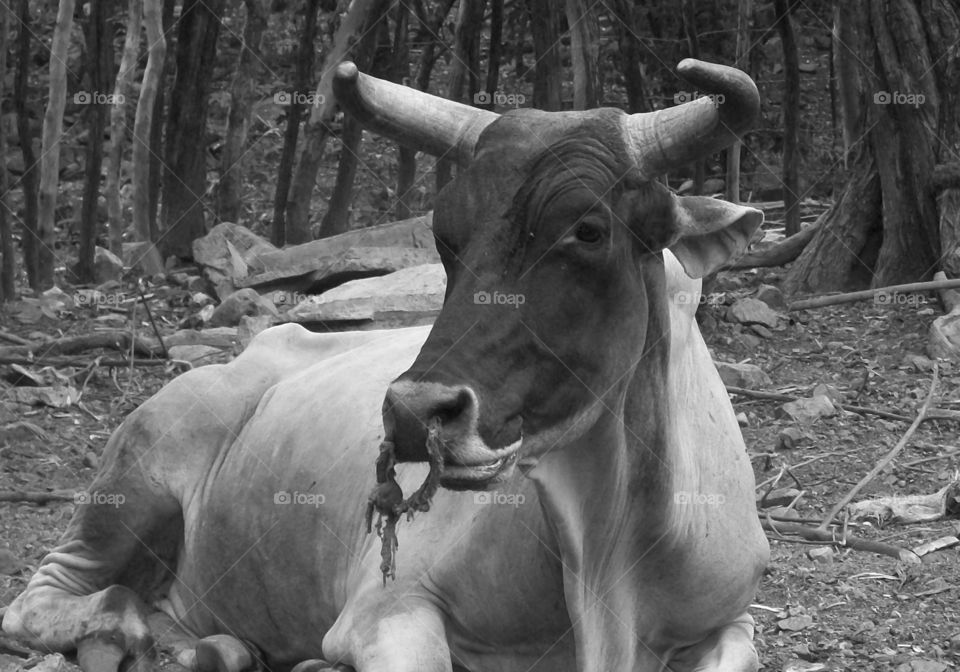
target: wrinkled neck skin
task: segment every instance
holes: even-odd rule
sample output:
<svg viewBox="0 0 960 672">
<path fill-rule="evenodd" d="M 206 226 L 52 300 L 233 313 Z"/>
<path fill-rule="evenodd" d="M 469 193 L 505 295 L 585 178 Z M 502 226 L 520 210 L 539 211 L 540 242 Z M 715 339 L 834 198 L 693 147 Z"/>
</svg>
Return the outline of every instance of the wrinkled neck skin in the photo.
<svg viewBox="0 0 960 672">
<path fill-rule="evenodd" d="M 649 296 L 662 298 L 649 301 L 649 320 L 644 350 L 633 353 L 634 368 L 602 400 L 604 409 L 596 424 L 575 441 L 544 456 L 529 476 L 535 481 L 546 517 L 557 534 L 563 566 L 565 596 L 577 643 L 577 661 L 579 672 L 605 672 L 617 670 L 659 669 L 665 649 L 672 648 L 664 629 L 662 612 L 641 586 L 660 584 L 669 591 L 671 577 L 653 576 L 652 565 L 670 574 L 682 527 L 676 525 L 672 494 L 677 485 L 674 468 L 668 382 L 670 340 L 668 307 L 664 298 L 664 269 L 659 263 L 643 273 Z M 653 562 L 657 557 L 670 557 L 666 562 Z"/>
</svg>

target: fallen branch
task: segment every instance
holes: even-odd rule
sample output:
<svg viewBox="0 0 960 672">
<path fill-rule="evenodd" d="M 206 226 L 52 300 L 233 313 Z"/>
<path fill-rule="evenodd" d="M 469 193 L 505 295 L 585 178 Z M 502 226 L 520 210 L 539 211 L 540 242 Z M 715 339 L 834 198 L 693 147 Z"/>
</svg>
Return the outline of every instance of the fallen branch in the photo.
<svg viewBox="0 0 960 672">
<path fill-rule="evenodd" d="M 738 259 L 725 266 L 723 270 L 742 270 L 760 267 L 771 267 L 782 266 L 796 259 L 811 240 L 819 227 L 821 219 L 819 219 L 813 224 L 803 229 L 799 232 L 764 249 L 745 254 Z"/>
<path fill-rule="evenodd" d="M 833 508 L 824 518 L 818 529 L 825 530 L 830 522 L 852 499 L 886 467 L 906 445 L 924 419 L 936 393 L 939 369 L 938 365 L 934 364 L 932 378 L 929 393 L 912 424 L 894 447 L 884 457 L 880 459 L 870 472 L 859 481 Z"/>
<path fill-rule="evenodd" d="M 876 298 L 880 296 L 899 293 L 917 292 L 956 288 L 960 287 L 960 279 L 944 280 L 912 283 L 846 293 L 834 294 L 795 301 L 788 305 L 788 311 L 795 311 L 805 309 L 815 308 Z"/>
<path fill-rule="evenodd" d="M 65 490 L 57 490 L 59 491 L 45 492 L 15 491 L 0 491 L 0 502 L 25 502 L 39 504 L 45 504 L 51 501 L 74 501 L 75 495 L 75 491 Z"/>
<path fill-rule="evenodd" d="M 21 345 L 28 345 L 32 342 L 19 336 L 0 329 L 0 339 L 4 340 Z"/>
<path fill-rule="evenodd" d="M 768 518 L 761 517 L 761 524 L 764 530 L 772 532 L 776 535 L 775 539 L 788 542 L 793 540 L 781 535 L 787 534 L 797 536 L 807 541 L 820 542 L 840 548 L 871 552 L 892 557 L 900 561 L 911 564 L 920 564 L 920 558 L 910 550 L 884 543 L 857 538 L 844 533 L 838 535 L 836 530 L 823 529 L 797 523 L 783 522 L 776 522 Z"/>
<path fill-rule="evenodd" d="M 94 365 L 94 361 L 77 358 L 61 357 L 48 357 L 42 356 L 35 359 L 24 357 L 8 357 L 0 356 L 0 364 L 11 364 L 62 367 L 73 366 L 85 367 Z M 168 359 L 112 359 L 100 358 L 98 366 L 109 367 L 127 367 L 132 365 L 140 367 L 146 367 L 172 365 L 188 369 L 192 368 L 192 364 L 183 360 Z"/>
<path fill-rule="evenodd" d="M 767 392 L 732 386 L 726 386 L 726 392 L 757 399 L 786 402 L 795 401 L 801 398 L 796 396 L 778 393 Z M 834 405 L 839 407 L 847 411 L 865 415 L 873 415 L 887 419 L 899 421 L 911 421 L 910 417 L 905 415 L 861 406 L 835 403 Z M 960 412 L 956 415 L 960 420 Z M 940 419 L 949 419 L 949 417 Z"/>
<path fill-rule="evenodd" d="M 40 356 L 73 354 L 87 350 L 101 348 L 114 349 L 123 352 L 132 347 L 137 354 L 148 356 L 162 356 L 162 350 L 158 344 L 146 339 L 138 337 L 132 337 L 130 333 L 122 330 L 112 330 L 67 337 L 27 345 L 0 347 L 0 357 L 24 357 L 42 352 Z"/>
</svg>

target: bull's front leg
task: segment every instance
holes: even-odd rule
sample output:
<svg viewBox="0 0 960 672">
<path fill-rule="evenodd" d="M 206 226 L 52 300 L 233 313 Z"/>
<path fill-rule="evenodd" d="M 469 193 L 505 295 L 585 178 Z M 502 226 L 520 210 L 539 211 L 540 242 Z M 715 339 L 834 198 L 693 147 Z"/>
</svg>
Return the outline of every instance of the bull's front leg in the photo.
<svg viewBox="0 0 960 672">
<path fill-rule="evenodd" d="M 372 599 L 358 598 L 349 603 L 323 641 L 323 651 L 327 660 L 350 666 L 358 672 L 450 672 L 454 669 L 446 636 L 444 617 L 438 607 L 424 598 L 383 589 L 378 585 L 379 594 L 368 594 Z"/>
</svg>

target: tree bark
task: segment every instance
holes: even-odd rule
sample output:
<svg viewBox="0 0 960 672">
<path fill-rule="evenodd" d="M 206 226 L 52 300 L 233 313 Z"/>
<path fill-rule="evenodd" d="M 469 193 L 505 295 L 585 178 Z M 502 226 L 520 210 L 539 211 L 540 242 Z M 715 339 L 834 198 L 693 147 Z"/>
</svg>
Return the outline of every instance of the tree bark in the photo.
<svg viewBox="0 0 960 672">
<path fill-rule="evenodd" d="M 689 57 L 700 60 L 700 50 L 698 34 L 696 23 L 696 11 L 695 0 L 681 0 L 681 11 L 684 33 L 687 41 Z M 702 194 L 706 170 L 706 159 L 702 157 L 694 161 L 694 184 L 692 194 Z M 688 92 L 689 96 L 696 95 L 696 92 Z"/>
<path fill-rule="evenodd" d="M 63 120 L 67 89 L 66 66 L 75 4 L 74 0 L 60 0 L 50 52 L 48 101 L 44 117 L 40 178 L 38 224 L 41 247 L 39 258 L 39 285 L 42 290 L 54 285 L 55 212 L 59 188 L 59 162 Z"/>
<path fill-rule="evenodd" d="M 583 110 L 598 107 L 602 97 L 602 89 L 599 70 L 600 31 L 596 12 L 591 10 L 591 5 L 585 0 L 565 0 L 565 11 L 570 33 L 571 62 L 573 71 L 574 95 L 573 110 Z"/>
<path fill-rule="evenodd" d="M 127 107 L 134 97 L 134 85 L 141 38 L 142 10 L 143 0 L 129 0 L 124 47 L 114 91 L 114 97 L 110 111 L 111 130 L 110 134 L 111 142 L 107 160 L 105 192 L 108 213 L 110 250 L 119 257 L 122 253 L 122 238 L 124 227 L 123 211 L 120 193 L 121 170 L 124 148 L 127 143 Z"/>
<path fill-rule="evenodd" d="M 355 177 L 358 164 L 358 152 L 363 129 L 361 125 L 352 117 L 344 118 L 341 140 L 342 145 L 335 187 L 329 202 L 327 211 L 321 222 L 318 238 L 323 238 L 349 231 L 349 207 L 352 201 L 352 187 Z"/>
<path fill-rule="evenodd" d="M 177 75 L 172 88 L 165 130 L 165 167 L 163 180 L 162 211 L 163 233 L 158 242 L 165 256 L 173 255 L 182 258 L 192 258 L 192 241 L 206 234 L 203 198 L 206 190 L 206 124 L 208 96 L 219 28 L 225 0 L 185 0 L 178 23 L 177 46 Z"/>
<path fill-rule="evenodd" d="M 143 0 L 143 22 L 145 27 L 147 43 L 147 63 L 144 73 L 137 105 L 133 135 L 132 161 L 133 165 L 133 211 L 134 235 L 137 242 L 155 242 L 151 236 L 151 206 L 150 202 L 151 162 L 150 141 L 152 126 L 161 122 L 153 119 L 154 109 L 166 52 L 166 47 L 161 14 L 161 0 Z M 142 259 L 135 260 L 149 276 L 163 271 L 163 263 L 156 246 L 151 246 Z"/>
<path fill-rule="evenodd" d="M 94 259 L 98 230 L 98 204 L 101 182 L 101 171 L 103 159 L 103 139 L 107 122 L 108 109 L 105 97 L 108 90 L 112 90 L 110 79 L 113 62 L 112 34 L 108 34 L 108 7 L 105 2 L 94 2 L 87 27 L 87 67 L 92 90 L 88 120 L 88 137 L 86 150 L 85 183 L 81 212 L 79 256 L 76 272 L 79 282 L 94 282 Z"/>
<path fill-rule="evenodd" d="M 629 0 L 614 0 L 610 7 L 617 32 L 617 37 L 629 113 L 650 112 L 644 87 L 643 75 L 640 64 L 640 46 L 636 24 L 633 17 L 633 3 Z"/>
<path fill-rule="evenodd" d="M 490 37 L 488 57 L 487 73 L 484 90 L 492 97 L 486 108 L 491 110 L 493 102 L 492 98 L 493 92 L 498 89 L 499 83 L 500 68 L 502 57 L 502 45 L 504 0 L 491 0 Z"/>
<path fill-rule="evenodd" d="M 243 160 L 250 121 L 252 104 L 256 97 L 255 78 L 260 60 L 262 38 L 267 26 L 267 8 L 263 0 L 245 0 L 246 14 L 242 42 L 235 73 L 230 88 L 230 108 L 226 133 L 221 158 L 221 165 L 217 196 L 217 216 L 220 221 L 240 222 L 242 218 L 242 206 L 241 193 L 244 174 Z"/>
<path fill-rule="evenodd" d="M 560 81 L 562 72 L 559 49 L 559 17 L 551 0 L 526 0 L 534 46 L 535 70 L 533 97 L 533 107 L 541 110 L 556 111 L 562 108 Z"/>
<path fill-rule="evenodd" d="M 781 40 L 783 54 L 784 94 L 782 105 L 784 122 L 783 159 L 782 171 L 783 181 L 783 198 L 785 206 L 785 231 L 787 236 L 792 236 L 800 231 L 799 190 L 799 115 L 800 93 L 799 55 L 794 33 L 791 15 L 794 4 L 785 0 L 774 0 L 775 20 Z"/>
<path fill-rule="evenodd" d="M 9 188 L 9 173 L 5 164 L 5 158 L 7 154 L 7 141 L 5 125 L 0 123 L 0 155 L 4 160 L 0 165 L 0 301 L 12 301 L 15 297 L 15 289 L 14 282 L 16 270 L 16 265 L 11 224 L 8 218 L 7 195 Z M 6 93 L 5 76 L 7 65 L 7 49 L 5 44 L 0 50 L 0 100 L 4 99 Z M 0 33 L 6 38 L 9 34 L 10 23 L 9 15 L 12 10 L 4 3 L 0 8 Z"/>
<path fill-rule="evenodd" d="M 827 222 L 790 271 L 786 285 L 796 290 L 821 292 L 843 290 L 865 280 L 874 287 L 928 280 L 941 262 L 940 214 L 935 197 L 934 168 L 960 140 L 958 113 L 960 102 L 960 79 L 950 50 L 960 39 L 960 9 L 950 0 L 880 0 L 868 4 L 860 25 L 850 28 L 865 38 L 857 44 L 857 56 L 864 82 L 872 82 L 866 96 L 866 126 L 862 131 L 862 151 L 868 158 L 855 164 L 844 196 L 834 209 L 847 211 Z M 830 252 L 831 256 L 860 256 L 857 262 L 831 268 L 812 257 L 838 238 L 850 249 Z M 851 196 L 867 184 L 878 185 L 851 203 Z M 862 251 L 855 243 L 867 239 L 870 247 Z M 865 279 L 854 272 L 865 267 L 869 272 Z M 874 218 L 863 217 L 863 212 L 872 213 Z"/>
<path fill-rule="evenodd" d="M 397 83 L 408 84 L 410 79 L 409 52 L 409 6 L 402 2 L 397 5 L 391 68 L 391 80 Z M 394 216 L 398 221 L 410 218 L 412 190 L 416 173 L 416 150 L 398 144 L 398 170 Z"/>
<path fill-rule="evenodd" d="M 29 0 L 18 0 L 18 21 L 20 25 L 17 46 L 17 68 L 14 89 L 14 108 L 16 112 L 19 142 L 25 169 L 21 179 L 23 188 L 24 210 L 22 243 L 24 264 L 30 287 L 39 290 L 39 261 L 40 237 L 38 229 L 38 189 L 37 162 L 33 148 L 33 137 L 30 127 L 28 110 L 30 50 L 32 29 L 29 5 Z"/>
<path fill-rule="evenodd" d="M 845 170 L 848 166 L 848 156 L 854 143 L 858 141 L 857 135 L 864 127 L 864 114 L 863 85 L 858 67 L 857 53 L 865 51 L 863 45 L 858 43 L 864 38 L 857 35 L 853 28 L 866 22 L 863 14 L 865 7 L 861 2 L 836 2 L 834 10 L 834 24 L 832 36 L 833 62 L 837 81 L 838 103 L 844 153 L 843 158 Z"/>
<path fill-rule="evenodd" d="M 309 230 L 310 202 L 331 124 L 338 108 L 332 90 L 332 81 L 335 65 L 351 56 L 358 39 L 363 33 L 366 24 L 371 26 L 388 6 L 386 0 L 353 0 L 351 7 L 336 33 L 333 46 L 325 62 L 324 72 L 317 87 L 316 94 L 319 105 L 312 108 L 311 116 L 304 125 L 304 145 L 298 160 L 289 193 L 286 212 L 286 221 L 289 227 L 300 230 Z M 358 57 L 354 59 L 361 70 L 365 70 L 370 63 Z"/>
<path fill-rule="evenodd" d="M 162 13 L 163 34 L 172 38 L 168 44 L 163 58 L 159 78 L 160 85 L 154 103 L 152 114 L 157 123 L 152 123 L 149 140 L 150 151 L 149 170 L 149 223 L 150 239 L 156 241 L 160 239 L 160 228 L 158 224 L 163 173 L 165 168 L 162 158 L 166 155 L 164 140 L 163 121 L 166 117 L 165 112 L 168 107 L 166 103 L 170 97 L 169 90 L 175 77 L 176 69 L 176 33 L 173 29 L 174 23 L 174 10 L 178 0 L 159 0 L 163 2 Z"/>
<path fill-rule="evenodd" d="M 751 19 L 753 10 L 753 0 L 738 0 L 737 4 L 738 14 L 735 65 L 749 72 L 748 54 L 751 43 L 750 36 Z M 738 140 L 726 150 L 725 191 L 725 199 L 733 203 L 740 203 L 740 164 L 742 143 Z"/>
</svg>

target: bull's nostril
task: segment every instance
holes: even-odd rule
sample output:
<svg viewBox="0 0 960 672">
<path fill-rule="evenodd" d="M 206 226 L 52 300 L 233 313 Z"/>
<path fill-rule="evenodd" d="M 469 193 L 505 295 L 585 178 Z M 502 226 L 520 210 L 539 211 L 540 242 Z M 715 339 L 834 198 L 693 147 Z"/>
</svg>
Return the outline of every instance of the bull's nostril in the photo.
<svg viewBox="0 0 960 672">
<path fill-rule="evenodd" d="M 472 404 L 473 399 L 469 392 L 465 389 L 461 389 L 455 397 L 447 400 L 439 401 L 436 406 L 434 416 L 439 418 L 442 424 L 448 424 L 454 421 L 467 411 Z"/>
</svg>

